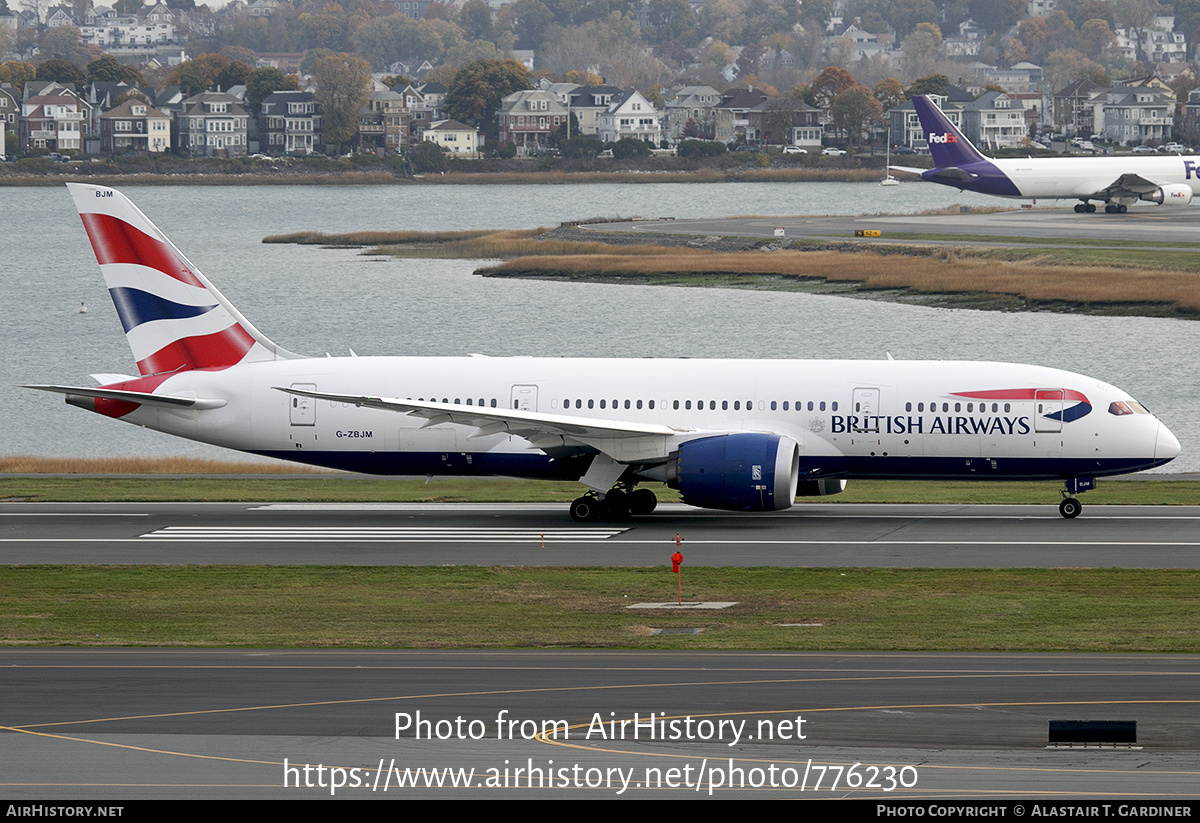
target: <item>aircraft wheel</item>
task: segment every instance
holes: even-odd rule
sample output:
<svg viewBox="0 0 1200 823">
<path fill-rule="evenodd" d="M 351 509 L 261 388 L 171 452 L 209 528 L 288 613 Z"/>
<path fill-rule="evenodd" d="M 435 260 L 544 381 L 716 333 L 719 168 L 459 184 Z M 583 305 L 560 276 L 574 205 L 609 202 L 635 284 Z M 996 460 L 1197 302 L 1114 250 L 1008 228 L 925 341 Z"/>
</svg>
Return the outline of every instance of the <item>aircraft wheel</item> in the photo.
<svg viewBox="0 0 1200 823">
<path fill-rule="evenodd" d="M 1074 208 L 1075 213 L 1083 213 L 1085 209 L 1084 208 L 1084 204 L 1080 203 L 1075 205 Z"/>
<path fill-rule="evenodd" d="M 654 511 L 658 502 L 657 498 L 653 492 L 649 489 L 636 489 L 628 495 L 629 508 L 632 514 L 637 515 L 648 515 Z"/>
<path fill-rule="evenodd" d="M 1087 203 L 1085 209 L 1087 213 L 1094 213 L 1096 210 L 1096 205 L 1092 203 Z"/>
<path fill-rule="evenodd" d="M 595 498 L 589 497 L 581 497 L 572 502 L 570 508 L 570 516 L 574 521 L 579 523 L 592 522 L 598 520 L 602 512 L 602 508 L 599 501 Z"/>
<path fill-rule="evenodd" d="M 1075 498 L 1069 497 L 1063 499 L 1059 507 L 1061 516 L 1066 519 L 1074 519 L 1080 515 L 1082 508 L 1082 504 Z"/>
<path fill-rule="evenodd" d="M 619 521 L 629 519 L 631 507 L 626 493 L 617 489 L 613 489 L 607 493 L 603 502 L 603 506 L 608 519 Z"/>
<path fill-rule="evenodd" d="M 1117 212 L 1117 207 L 1112 204 L 1107 204 L 1105 207 L 1105 213 L 1112 214 Z"/>
<path fill-rule="evenodd" d="M 1123 214 L 1127 213 L 1127 206 L 1123 204 L 1117 205 L 1117 213 Z"/>
</svg>

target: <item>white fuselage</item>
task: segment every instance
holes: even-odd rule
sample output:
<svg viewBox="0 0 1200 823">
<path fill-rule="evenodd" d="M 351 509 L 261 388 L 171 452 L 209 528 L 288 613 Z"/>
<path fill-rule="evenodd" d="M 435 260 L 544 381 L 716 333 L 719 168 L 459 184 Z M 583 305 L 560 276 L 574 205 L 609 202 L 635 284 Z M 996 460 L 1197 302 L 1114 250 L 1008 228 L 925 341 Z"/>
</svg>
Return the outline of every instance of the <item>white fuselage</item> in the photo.
<svg viewBox="0 0 1200 823">
<path fill-rule="evenodd" d="M 1134 174 L 1163 185 L 1187 185 L 1192 189 L 1193 195 L 1200 195 L 1200 157 L 1168 155 L 1164 156 L 1120 156 L 1065 158 L 1010 158 L 989 160 L 1019 189 L 1021 198 L 1062 199 L 1076 199 L 1089 197 L 1111 185 L 1124 174 Z"/>
<path fill-rule="evenodd" d="M 591 420 L 664 424 L 677 429 L 673 435 L 633 437 L 609 450 L 622 463 L 649 466 L 668 457 L 683 441 L 725 433 L 768 432 L 792 438 L 799 444 L 802 476 L 895 477 L 1052 478 L 1114 474 L 1149 468 L 1175 456 L 1180 448 L 1171 433 L 1150 413 L 1111 414 L 1110 404 L 1132 400 L 1125 392 L 1092 378 L 1044 367 L 979 362 L 606 359 L 362 357 L 284 360 L 181 373 L 162 382 L 156 394 L 227 400 L 220 408 L 175 410 L 142 405 L 123 417 L 130 422 L 206 443 L 315 464 L 386 474 L 496 474 L 579 477 L 594 451 L 582 450 L 577 461 L 550 458 L 521 437 L 504 432 L 479 436 L 475 427 L 429 421 L 396 412 L 286 394 L 274 387 L 531 411 Z"/>
</svg>

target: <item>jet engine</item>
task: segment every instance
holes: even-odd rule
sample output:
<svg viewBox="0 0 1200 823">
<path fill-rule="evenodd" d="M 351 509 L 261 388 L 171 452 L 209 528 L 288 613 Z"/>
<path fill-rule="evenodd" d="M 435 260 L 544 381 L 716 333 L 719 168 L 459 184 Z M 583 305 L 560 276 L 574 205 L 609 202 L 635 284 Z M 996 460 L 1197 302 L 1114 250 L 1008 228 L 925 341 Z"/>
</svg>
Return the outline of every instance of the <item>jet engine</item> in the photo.
<svg viewBox="0 0 1200 823">
<path fill-rule="evenodd" d="M 1178 206 L 1188 206 L 1192 200 L 1192 188 L 1186 184 L 1172 184 L 1162 186 L 1149 193 L 1140 195 L 1140 199 L 1163 205 Z"/>
<path fill-rule="evenodd" d="M 668 479 L 668 484 L 679 490 L 685 503 L 699 507 L 747 511 L 769 511 L 787 509 L 793 504 L 797 491 L 799 468 L 799 448 L 796 441 L 785 436 L 762 433 L 738 433 L 702 438 L 685 442 L 680 446 L 674 467 L 674 476 Z"/>
<path fill-rule="evenodd" d="M 796 493 L 797 497 L 825 496 L 838 494 L 845 490 L 847 480 L 836 478 L 820 478 L 801 481 L 798 486 Z"/>
</svg>

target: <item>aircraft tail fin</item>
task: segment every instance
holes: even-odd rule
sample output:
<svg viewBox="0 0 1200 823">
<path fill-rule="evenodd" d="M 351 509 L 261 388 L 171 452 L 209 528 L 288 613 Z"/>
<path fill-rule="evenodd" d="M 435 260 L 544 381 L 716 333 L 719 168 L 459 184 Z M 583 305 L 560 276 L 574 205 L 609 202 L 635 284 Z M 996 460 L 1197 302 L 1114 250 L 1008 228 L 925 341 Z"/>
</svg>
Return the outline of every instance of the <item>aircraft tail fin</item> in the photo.
<svg viewBox="0 0 1200 823">
<path fill-rule="evenodd" d="M 976 149 L 965 136 L 927 96 L 915 95 L 912 101 L 926 138 L 936 168 L 955 167 L 972 162 L 988 159 Z"/>
<path fill-rule="evenodd" d="M 67 183 L 101 269 L 141 375 L 152 375 L 197 369 L 220 369 L 243 363 L 293 358 L 298 356 L 279 347 L 259 332 L 126 196 L 111 188 L 76 183 Z"/>
</svg>

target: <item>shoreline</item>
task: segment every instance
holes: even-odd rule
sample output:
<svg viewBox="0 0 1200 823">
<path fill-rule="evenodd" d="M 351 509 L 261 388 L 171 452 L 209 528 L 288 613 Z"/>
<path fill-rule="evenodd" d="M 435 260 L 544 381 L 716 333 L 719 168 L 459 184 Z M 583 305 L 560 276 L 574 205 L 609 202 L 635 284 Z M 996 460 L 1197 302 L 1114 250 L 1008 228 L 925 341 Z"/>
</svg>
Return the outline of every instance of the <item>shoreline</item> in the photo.
<svg viewBox="0 0 1200 823">
<path fill-rule="evenodd" d="M 82 166 L 41 173 L 21 174 L 0 169 L 0 187 L 25 187 L 58 186 L 70 181 L 104 185 L 265 185 L 535 185 L 684 183 L 811 182 L 853 183 L 876 182 L 881 170 L 872 168 L 837 169 L 809 168 L 735 168 L 583 170 L 450 171 L 444 174 L 430 173 L 413 179 L 387 169 L 347 170 L 276 169 L 257 171 L 188 171 L 180 172 L 116 171 L 107 165 L 92 171 L 86 164 Z"/>
</svg>

